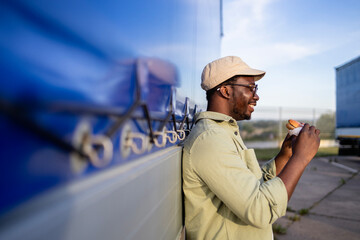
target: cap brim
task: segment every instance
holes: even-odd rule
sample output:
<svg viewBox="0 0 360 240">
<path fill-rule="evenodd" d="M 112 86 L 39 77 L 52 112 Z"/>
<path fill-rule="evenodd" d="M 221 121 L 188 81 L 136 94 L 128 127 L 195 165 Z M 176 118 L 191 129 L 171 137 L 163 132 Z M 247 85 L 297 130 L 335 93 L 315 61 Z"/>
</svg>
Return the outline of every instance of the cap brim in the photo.
<svg viewBox="0 0 360 240">
<path fill-rule="evenodd" d="M 259 79 L 263 78 L 266 73 L 265 71 L 254 69 L 248 68 L 250 69 L 245 69 L 237 73 L 239 74 L 236 75 L 250 76 L 254 76 L 255 80 L 256 81 L 261 80 Z"/>
</svg>

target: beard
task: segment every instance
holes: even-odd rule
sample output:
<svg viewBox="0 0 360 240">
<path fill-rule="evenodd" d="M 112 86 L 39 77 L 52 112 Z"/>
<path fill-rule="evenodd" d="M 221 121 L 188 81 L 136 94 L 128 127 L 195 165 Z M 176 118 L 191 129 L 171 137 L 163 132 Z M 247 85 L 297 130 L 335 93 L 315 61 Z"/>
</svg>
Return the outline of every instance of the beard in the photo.
<svg viewBox="0 0 360 240">
<path fill-rule="evenodd" d="M 233 112 L 237 117 L 235 118 L 237 121 L 242 120 L 250 120 L 251 118 L 251 113 L 249 114 L 245 113 L 247 112 L 238 111 L 238 109 L 234 107 Z"/>
<path fill-rule="evenodd" d="M 250 120 L 251 118 L 251 112 L 248 111 L 249 101 L 243 94 L 239 95 L 235 95 L 233 91 L 233 99 L 234 101 L 232 105 L 232 110 L 233 118 L 238 121 L 241 120 Z"/>
</svg>

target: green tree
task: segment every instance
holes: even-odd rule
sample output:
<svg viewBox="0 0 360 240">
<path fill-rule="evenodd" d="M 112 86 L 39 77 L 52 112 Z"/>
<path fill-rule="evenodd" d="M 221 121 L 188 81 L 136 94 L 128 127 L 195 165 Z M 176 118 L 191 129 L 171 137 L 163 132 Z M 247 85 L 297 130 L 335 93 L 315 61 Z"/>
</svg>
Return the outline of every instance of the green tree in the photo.
<svg viewBox="0 0 360 240">
<path fill-rule="evenodd" d="M 325 114 L 322 114 L 316 122 L 316 126 L 319 130 L 320 128 L 322 138 L 334 138 L 335 134 L 335 113 L 329 113 Z"/>
<path fill-rule="evenodd" d="M 244 122 L 246 123 L 243 123 L 242 128 L 243 131 L 249 133 L 247 134 L 252 134 L 254 132 L 255 128 L 252 123 L 248 122 Z"/>
</svg>

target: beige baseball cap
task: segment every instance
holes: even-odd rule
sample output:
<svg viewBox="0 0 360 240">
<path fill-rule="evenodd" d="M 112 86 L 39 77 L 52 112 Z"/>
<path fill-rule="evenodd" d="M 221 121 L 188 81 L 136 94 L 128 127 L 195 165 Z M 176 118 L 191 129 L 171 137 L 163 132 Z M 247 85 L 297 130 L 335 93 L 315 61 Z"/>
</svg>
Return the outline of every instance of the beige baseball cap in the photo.
<svg viewBox="0 0 360 240">
<path fill-rule="evenodd" d="M 241 58 L 234 56 L 228 56 L 216 60 L 206 65 L 202 72 L 201 83 L 201 87 L 206 91 L 207 91 L 213 88 L 227 80 L 237 75 L 248 76 L 254 76 L 256 81 L 260 80 L 265 74 L 265 71 L 250 68 Z"/>
</svg>

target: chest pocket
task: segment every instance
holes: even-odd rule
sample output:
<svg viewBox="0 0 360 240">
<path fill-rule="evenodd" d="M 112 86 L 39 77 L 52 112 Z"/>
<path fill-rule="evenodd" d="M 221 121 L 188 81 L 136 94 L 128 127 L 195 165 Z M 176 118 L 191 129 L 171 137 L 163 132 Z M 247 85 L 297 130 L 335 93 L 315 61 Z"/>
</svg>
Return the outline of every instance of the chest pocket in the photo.
<svg viewBox="0 0 360 240">
<path fill-rule="evenodd" d="M 234 139 L 235 144 L 238 152 L 241 157 L 246 164 L 249 170 L 255 175 L 257 179 L 262 180 L 262 172 L 261 170 L 255 154 L 254 149 L 247 149 L 243 142 L 241 141 L 237 141 L 237 139 Z"/>
<path fill-rule="evenodd" d="M 262 179 L 262 173 L 258 162 L 255 154 L 254 149 L 246 149 L 244 150 L 240 150 L 240 153 L 241 157 L 245 162 L 250 171 L 255 175 L 258 180 Z"/>
</svg>

